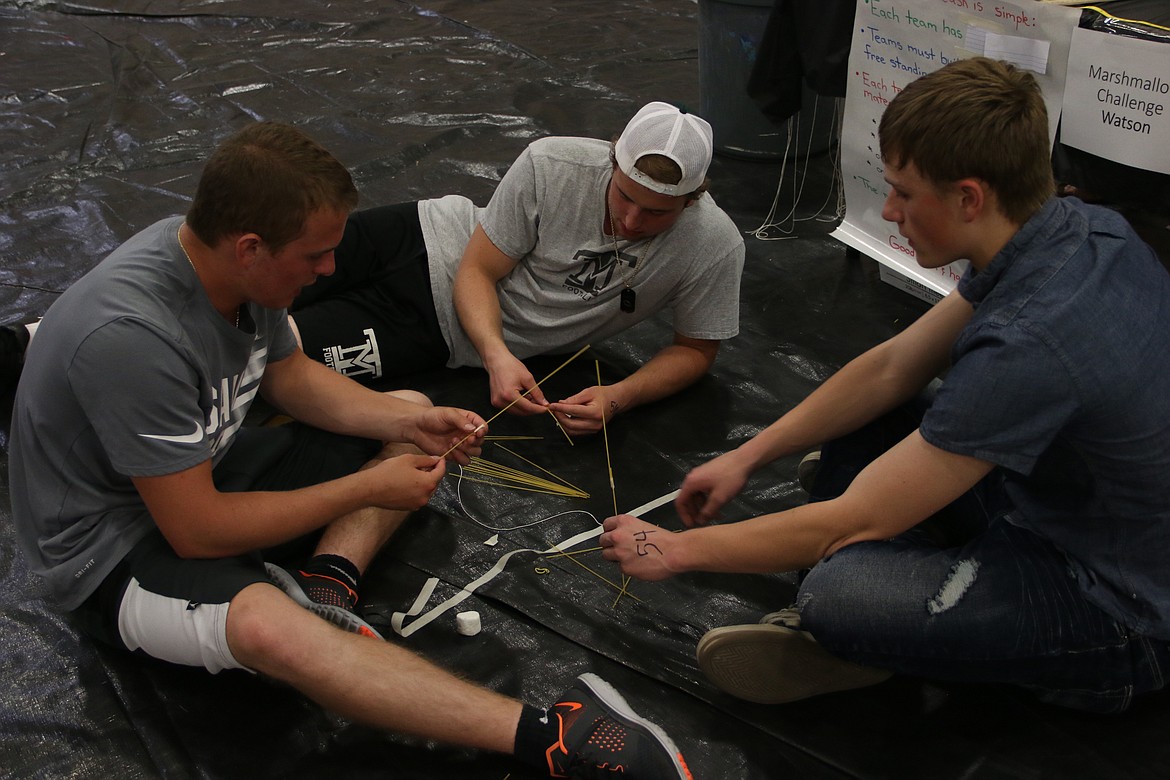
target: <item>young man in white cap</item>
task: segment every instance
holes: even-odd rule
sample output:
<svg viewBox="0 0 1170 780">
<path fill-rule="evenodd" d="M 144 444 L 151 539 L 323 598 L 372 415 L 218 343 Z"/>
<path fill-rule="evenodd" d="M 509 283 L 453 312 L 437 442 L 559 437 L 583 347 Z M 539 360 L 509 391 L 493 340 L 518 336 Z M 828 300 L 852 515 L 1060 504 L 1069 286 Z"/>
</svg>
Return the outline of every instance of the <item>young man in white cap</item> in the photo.
<svg viewBox="0 0 1170 780">
<path fill-rule="evenodd" d="M 739 230 L 706 192 L 713 134 L 707 121 L 665 103 L 653 102 L 638 111 L 615 143 L 586 138 L 550 137 L 533 142 L 511 166 L 485 209 L 457 195 L 353 213 L 337 252 L 337 272 L 305 290 L 289 311 L 307 354 L 364 383 L 443 366 L 483 366 L 490 375 L 492 404 L 502 408 L 526 390 L 532 391 L 509 410 L 523 415 L 552 411 L 569 434 L 599 432 L 603 410 L 608 417 L 679 391 L 703 376 L 713 363 L 720 341 L 738 333 L 738 297 L 744 250 Z M 621 332 L 665 308 L 673 309 L 674 339 L 636 372 L 614 385 L 591 387 L 551 404 L 521 361 L 534 355 L 573 351 Z"/>
</svg>

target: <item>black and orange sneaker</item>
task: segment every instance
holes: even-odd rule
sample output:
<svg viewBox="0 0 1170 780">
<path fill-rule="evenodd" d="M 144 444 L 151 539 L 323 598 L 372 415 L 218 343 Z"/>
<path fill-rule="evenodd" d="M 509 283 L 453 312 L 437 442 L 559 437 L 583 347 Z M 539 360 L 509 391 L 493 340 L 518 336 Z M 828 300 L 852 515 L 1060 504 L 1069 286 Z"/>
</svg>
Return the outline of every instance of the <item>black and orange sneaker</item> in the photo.
<svg viewBox="0 0 1170 780">
<path fill-rule="evenodd" d="M 341 607 L 352 612 L 356 610 L 358 595 L 354 589 L 340 578 L 318 573 L 310 572 L 303 569 L 295 569 L 290 572 L 310 600 L 319 604 Z"/>
<path fill-rule="evenodd" d="M 346 631 L 382 640 L 381 634 L 355 613 L 357 594 L 341 582 L 333 578 L 296 572 L 290 572 L 272 563 L 265 563 L 266 569 L 270 581 L 293 599 L 296 603 Z"/>
<path fill-rule="evenodd" d="M 694 780 L 679 749 L 660 727 L 636 714 L 622 696 L 608 683 L 591 673 L 578 676 L 577 684 L 562 696 L 548 711 L 548 718 L 557 720 L 558 738 L 545 752 L 550 778 L 611 778 L 659 780 L 670 778 Z"/>
</svg>

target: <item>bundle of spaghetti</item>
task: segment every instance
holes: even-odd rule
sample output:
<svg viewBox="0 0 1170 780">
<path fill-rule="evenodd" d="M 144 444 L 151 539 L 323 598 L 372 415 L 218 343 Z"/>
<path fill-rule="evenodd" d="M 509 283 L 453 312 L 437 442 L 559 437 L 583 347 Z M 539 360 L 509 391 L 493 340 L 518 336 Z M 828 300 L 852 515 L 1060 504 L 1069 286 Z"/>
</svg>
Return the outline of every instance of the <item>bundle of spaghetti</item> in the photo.
<svg viewBox="0 0 1170 780">
<path fill-rule="evenodd" d="M 557 495 L 575 498 L 589 498 L 589 494 L 557 475 L 543 468 L 501 444 L 494 442 L 497 447 L 552 477 L 554 481 L 508 466 L 474 456 L 469 463 L 463 467 L 463 479 L 474 482 L 512 489 Z M 469 472 L 485 479 L 476 479 L 466 476 Z"/>
</svg>

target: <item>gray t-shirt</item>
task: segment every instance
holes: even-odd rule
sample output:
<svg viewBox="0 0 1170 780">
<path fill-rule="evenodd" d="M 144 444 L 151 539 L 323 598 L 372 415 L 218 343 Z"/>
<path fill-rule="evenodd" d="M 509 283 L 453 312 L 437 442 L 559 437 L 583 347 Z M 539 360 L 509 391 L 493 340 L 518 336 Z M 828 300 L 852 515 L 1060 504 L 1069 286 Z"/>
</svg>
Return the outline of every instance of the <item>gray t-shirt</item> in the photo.
<svg viewBox="0 0 1170 780">
<path fill-rule="evenodd" d="M 48 311 L 29 350 L 14 406 L 10 447 L 11 496 L 18 541 L 33 571 L 45 579 L 51 595 L 66 609 L 77 608 L 154 524 L 130 478 L 165 475 L 211 460 L 216 464 L 228 449 L 257 391 L 267 363 L 289 356 L 296 346 L 284 312 L 250 305 L 242 312 L 238 330 L 216 312 L 177 241 L 182 218 L 169 218 L 135 235 L 64 293 Z"/>
<path fill-rule="evenodd" d="M 693 339 L 724 340 L 738 334 L 740 280 L 744 257 L 743 239 L 733 222 L 706 193 L 685 210 L 671 228 L 650 240 L 617 242 L 622 268 L 616 266 L 613 240 L 603 233 L 606 191 L 612 173 L 608 143 L 597 139 L 552 137 L 533 142 L 510 167 L 485 210 L 476 208 L 468 199 L 455 195 L 419 203 L 419 215 L 429 256 L 432 291 L 439 322 L 452 354 L 448 366 L 481 365 L 480 358 L 459 323 L 452 296 L 454 275 L 477 221 L 497 248 L 520 263 L 497 285 L 505 342 L 518 359 L 550 352 L 573 351 L 621 332 L 663 309 L 672 309 L 674 331 Z M 638 295 L 635 312 L 621 312 L 618 300 L 624 287 L 622 271 Z"/>
</svg>

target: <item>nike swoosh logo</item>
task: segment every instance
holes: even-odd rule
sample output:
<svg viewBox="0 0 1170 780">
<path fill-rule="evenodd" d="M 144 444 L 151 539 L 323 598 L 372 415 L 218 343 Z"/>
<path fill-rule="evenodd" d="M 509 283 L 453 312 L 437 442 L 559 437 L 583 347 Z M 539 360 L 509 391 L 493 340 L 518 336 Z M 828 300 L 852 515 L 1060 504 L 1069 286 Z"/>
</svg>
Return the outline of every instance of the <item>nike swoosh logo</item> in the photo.
<svg viewBox="0 0 1170 780">
<path fill-rule="evenodd" d="M 201 442 L 204 437 L 204 433 L 202 425 L 196 422 L 194 431 L 190 434 L 184 435 L 144 434 L 138 434 L 140 437 L 182 444 L 192 444 Z"/>
</svg>

